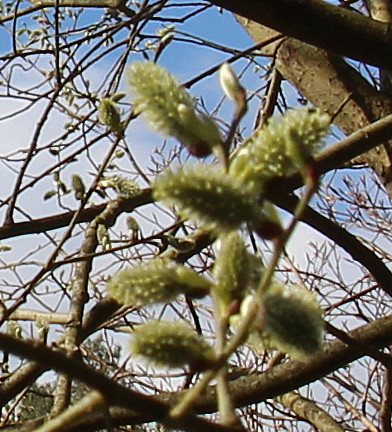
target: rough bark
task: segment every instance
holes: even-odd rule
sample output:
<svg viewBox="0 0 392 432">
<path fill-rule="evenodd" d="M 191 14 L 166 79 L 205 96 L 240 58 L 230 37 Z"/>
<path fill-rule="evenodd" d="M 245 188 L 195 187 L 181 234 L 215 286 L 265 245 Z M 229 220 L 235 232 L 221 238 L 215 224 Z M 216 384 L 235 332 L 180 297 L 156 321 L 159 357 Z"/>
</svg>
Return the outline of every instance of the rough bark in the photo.
<svg viewBox="0 0 392 432">
<path fill-rule="evenodd" d="M 293 37 L 342 56 L 351 58 L 386 69 L 392 70 L 392 53 L 391 48 L 392 29 L 388 24 L 375 21 L 352 10 L 337 6 L 323 0 L 212 0 L 208 0 L 213 4 L 281 32 L 286 36 Z"/>
<path fill-rule="evenodd" d="M 268 46 L 262 53 L 269 56 L 275 56 L 276 66 L 284 79 L 288 80 L 307 99 L 313 104 L 335 117 L 333 122 L 346 134 L 350 134 L 378 119 L 392 112 L 392 99 L 386 94 L 378 90 L 362 77 L 360 73 L 339 56 L 292 38 L 287 38 L 282 43 L 277 42 Z M 392 197 L 392 160 L 390 144 L 386 143 L 356 159 L 356 162 L 365 163 L 372 167 L 377 173 L 388 192 Z M 238 16 L 238 20 L 255 41 L 259 42 L 271 38 L 276 32 L 260 24 Z"/>
</svg>

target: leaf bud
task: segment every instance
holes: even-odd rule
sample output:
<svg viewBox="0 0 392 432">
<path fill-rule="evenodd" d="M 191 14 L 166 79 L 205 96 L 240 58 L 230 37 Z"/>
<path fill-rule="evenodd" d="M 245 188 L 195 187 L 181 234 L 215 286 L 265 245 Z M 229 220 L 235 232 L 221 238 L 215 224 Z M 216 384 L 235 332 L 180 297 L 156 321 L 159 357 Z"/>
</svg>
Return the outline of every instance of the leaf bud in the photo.
<svg viewBox="0 0 392 432">
<path fill-rule="evenodd" d="M 12 246 L 8 244 L 5 244 L 0 242 L 0 252 L 7 252 L 12 250 Z"/>
<path fill-rule="evenodd" d="M 123 99 L 126 95 L 126 93 L 122 92 L 117 92 L 119 93 L 112 94 L 110 97 L 110 99 L 114 102 L 118 102 Z"/>
<path fill-rule="evenodd" d="M 109 233 L 107 227 L 103 224 L 98 224 L 97 230 L 96 233 L 98 243 L 102 246 L 104 250 L 107 250 L 111 248 L 111 243 Z"/>
<path fill-rule="evenodd" d="M 81 200 L 84 198 L 85 194 L 85 186 L 83 181 L 81 177 L 77 174 L 73 174 L 72 177 L 72 188 L 74 192 L 75 196 L 76 199 Z"/>
<path fill-rule="evenodd" d="M 130 216 L 128 216 L 126 220 L 127 226 L 129 230 L 129 235 L 133 240 L 137 240 L 139 237 L 141 231 L 138 223 L 134 217 Z"/>
<path fill-rule="evenodd" d="M 7 321 L 7 333 L 13 337 L 17 339 L 23 339 L 23 330 L 22 326 L 18 321 L 14 320 L 11 320 Z"/>
<path fill-rule="evenodd" d="M 53 197 L 57 195 L 57 191 L 52 189 L 52 190 L 47 191 L 44 195 L 43 198 L 44 200 L 48 200 Z"/>
</svg>

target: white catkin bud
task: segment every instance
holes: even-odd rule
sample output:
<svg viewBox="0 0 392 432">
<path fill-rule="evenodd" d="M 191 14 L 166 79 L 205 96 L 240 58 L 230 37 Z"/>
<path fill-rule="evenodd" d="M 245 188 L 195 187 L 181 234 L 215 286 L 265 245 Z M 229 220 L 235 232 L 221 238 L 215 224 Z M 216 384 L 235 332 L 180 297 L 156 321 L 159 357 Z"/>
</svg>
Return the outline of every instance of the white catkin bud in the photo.
<svg viewBox="0 0 392 432">
<path fill-rule="evenodd" d="M 241 85 L 238 79 L 233 70 L 229 64 L 225 62 L 220 68 L 219 73 L 220 83 L 223 90 L 227 97 L 238 105 L 242 105 L 246 103 L 246 91 Z"/>
</svg>

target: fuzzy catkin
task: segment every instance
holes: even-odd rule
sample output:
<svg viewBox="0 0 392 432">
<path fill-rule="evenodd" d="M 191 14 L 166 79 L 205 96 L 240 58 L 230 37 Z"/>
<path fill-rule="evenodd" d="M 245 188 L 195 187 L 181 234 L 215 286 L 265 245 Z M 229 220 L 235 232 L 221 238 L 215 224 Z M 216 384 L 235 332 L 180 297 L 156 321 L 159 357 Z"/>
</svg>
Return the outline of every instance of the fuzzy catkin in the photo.
<svg viewBox="0 0 392 432">
<path fill-rule="evenodd" d="M 99 118 L 111 131 L 119 133 L 123 131 L 124 128 L 121 122 L 121 118 L 120 113 L 118 106 L 113 99 L 109 97 L 104 97 L 101 101 L 98 107 Z"/>
<path fill-rule="evenodd" d="M 257 201 L 257 197 L 244 186 L 241 182 L 214 166 L 203 164 L 190 164 L 181 167 L 174 171 L 166 170 L 157 177 L 153 185 L 153 195 L 155 199 L 163 201 L 168 205 L 177 205 L 180 215 L 191 220 L 205 223 L 208 227 L 222 231 L 234 230 L 247 221 L 257 221 L 265 218 Z"/>
<path fill-rule="evenodd" d="M 153 320 L 136 327 L 133 335 L 132 350 L 135 354 L 146 357 L 149 361 L 158 366 L 181 367 L 188 365 L 194 370 L 204 370 L 211 366 L 215 360 L 215 354 L 213 348 L 185 322 L 181 321 L 174 322 Z"/>
<path fill-rule="evenodd" d="M 180 294 L 186 294 L 192 297 L 201 297 L 208 294 L 210 286 L 209 281 L 194 271 L 174 262 L 162 259 L 154 259 L 149 262 L 124 269 L 119 272 L 110 279 L 107 285 L 107 289 L 110 296 L 119 302 L 123 304 L 135 306 L 142 306 L 156 303 L 169 302 L 173 300 Z"/>
<path fill-rule="evenodd" d="M 278 349 L 291 355 L 296 358 L 305 359 L 319 350 L 321 346 L 321 339 L 323 328 L 323 323 L 321 310 L 312 293 L 302 286 L 296 285 L 290 287 L 286 287 L 279 283 L 274 283 L 268 289 L 262 298 L 261 302 L 263 309 L 263 314 L 262 335 L 270 346 Z"/>
<path fill-rule="evenodd" d="M 328 131 L 330 120 L 329 116 L 317 110 L 301 109 L 294 109 L 287 112 L 278 119 L 271 119 L 265 127 L 256 131 L 251 135 L 242 149 L 238 151 L 231 162 L 229 170 L 230 174 L 241 180 L 256 192 L 262 192 L 265 185 L 271 178 L 291 174 L 296 168 L 301 168 L 308 158 L 316 152 L 321 146 L 320 140 Z"/>
<path fill-rule="evenodd" d="M 220 237 L 217 242 L 219 246 L 217 256 L 213 270 L 213 274 L 215 282 L 214 289 L 218 298 L 223 304 L 228 305 L 233 301 L 243 298 L 246 294 L 253 282 L 255 272 L 260 271 L 261 263 L 257 258 L 249 253 L 243 240 L 237 231 L 233 231 Z"/>
<path fill-rule="evenodd" d="M 219 129 L 213 120 L 204 114 L 197 111 L 193 99 L 187 91 L 173 75 L 160 65 L 150 62 L 139 62 L 131 63 L 128 80 L 133 96 L 134 112 L 143 114 L 152 128 L 166 136 L 172 136 L 179 140 L 194 156 L 203 157 L 211 154 L 213 146 L 222 142 Z"/>
</svg>

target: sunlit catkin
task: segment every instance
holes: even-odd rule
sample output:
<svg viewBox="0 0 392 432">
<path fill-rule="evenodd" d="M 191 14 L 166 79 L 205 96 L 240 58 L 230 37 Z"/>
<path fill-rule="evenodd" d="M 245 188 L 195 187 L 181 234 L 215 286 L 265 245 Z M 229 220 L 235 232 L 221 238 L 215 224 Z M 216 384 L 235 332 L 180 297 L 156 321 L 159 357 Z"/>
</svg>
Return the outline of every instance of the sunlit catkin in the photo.
<svg viewBox="0 0 392 432">
<path fill-rule="evenodd" d="M 107 289 L 110 296 L 119 302 L 123 304 L 135 306 L 142 306 L 155 303 L 169 302 L 173 300 L 180 294 L 186 294 L 192 297 L 202 297 L 209 293 L 210 282 L 205 278 L 194 271 L 179 264 L 166 260 L 157 258 L 145 263 L 124 269 L 119 272 L 110 279 L 107 285 Z"/>
<path fill-rule="evenodd" d="M 150 62 L 139 62 L 132 63 L 129 69 L 129 82 L 133 98 L 134 112 L 143 114 L 152 128 L 166 136 L 172 136 L 179 140 L 193 156 L 204 157 L 211 154 L 213 147 L 221 143 L 222 139 L 218 127 L 211 118 L 197 110 L 190 94 L 172 74 L 160 65 Z"/>
</svg>

